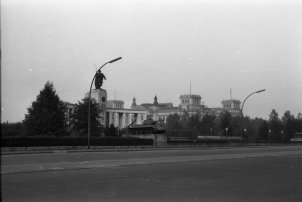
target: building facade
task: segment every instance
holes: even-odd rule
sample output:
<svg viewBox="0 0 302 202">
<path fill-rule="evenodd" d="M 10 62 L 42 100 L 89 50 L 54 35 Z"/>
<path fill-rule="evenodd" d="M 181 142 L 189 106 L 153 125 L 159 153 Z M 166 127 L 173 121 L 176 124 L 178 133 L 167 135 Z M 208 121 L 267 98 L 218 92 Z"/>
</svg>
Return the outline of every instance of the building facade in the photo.
<svg viewBox="0 0 302 202">
<path fill-rule="evenodd" d="M 107 94 L 106 90 L 102 89 L 96 89 L 91 91 L 91 98 L 94 98 L 99 105 L 102 110 L 99 121 L 103 127 L 109 127 L 111 124 L 119 129 L 127 128 L 131 125 L 141 125 L 145 120 L 150 119 L 157 121 L 162 121 L 166 123 L 168 116 L 172 114 L 177 114 L 181 116 L 184 113 L 188 113 L 190 116 L 194 114 L 200 114 L 201 118 L 206 114 L 215 115 L 217 116 L 226 111 L 230 112 L 232 116 L 240 116 L 240 107 L 241 101 L 232 99 L 222 101 L 222 108 L 209 108 L 204 105 L 202 101 L 202 97 L 199 95 L 189 94 L 181 95 L 179 98 L 179 106 L 173 106 L 173 103 L 162 103 L 158 102 L 157 96 L 154 97 L 153 103 L 148 103 L 136 104 L 136 98 L 134 97 L 130 108 L 125 108 L 123 100 L 107 100 Z M 68 105 L 68 113 L 72 113 L 74 111 L 75 105 L 70 103 Z M 90 93 L 86 93 L 86 97 L 88 97 Z"/>
<path fill-rule="evenodd" d="M 224 100 L 220 103 L 222 103 L 222 109 L 230 112 L 232 116 L 240 116 L 241 112 L 241 111 L 240 107 L 241 103 L 239 100 L 231 99 L 229 100 Z"/>
</svg>

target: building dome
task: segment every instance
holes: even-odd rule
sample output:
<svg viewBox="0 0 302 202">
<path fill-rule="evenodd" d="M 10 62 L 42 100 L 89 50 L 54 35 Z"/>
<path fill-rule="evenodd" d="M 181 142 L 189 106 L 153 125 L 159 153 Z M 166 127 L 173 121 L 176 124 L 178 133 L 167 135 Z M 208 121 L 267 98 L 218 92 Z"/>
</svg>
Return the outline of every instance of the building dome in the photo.
<svg viewBox="0 0 302 202">
<path fill-rule="evenodd" d="M 136 102 L 136 98 L 134 96 L 133 101 L 131 107 L 131 108 L 135 108 L 137 106 Z"/>
<path fill-rule="evenodd" d="M 154 103 L 152 104 L 157 105 L 158 105 L 157 96 L 155 96 L 154 99 Z"/>
</svg>

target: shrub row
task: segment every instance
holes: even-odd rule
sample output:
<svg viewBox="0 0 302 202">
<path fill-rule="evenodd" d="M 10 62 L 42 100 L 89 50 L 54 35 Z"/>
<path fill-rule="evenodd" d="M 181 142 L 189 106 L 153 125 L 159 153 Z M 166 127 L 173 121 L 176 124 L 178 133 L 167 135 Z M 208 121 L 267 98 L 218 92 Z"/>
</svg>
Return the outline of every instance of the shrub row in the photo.
<svg viewBox="0 0 302 202">
<path fill-rule="evenodd" d="M 170 130 L 166 130 L 166 133 L 167 137 L 180 137 L 195 138 L 195 136 L 192 130 L 178 129 L 173 130 L 169 129 Z"/>
<path fill-rule="evenodd" d="M 244 141 L 238 137 L 233 137 L 209 136 L 199 136 L 195 138 L 191 137 L 171 137 L 171 136 L 167 138 L 167 142 L 170 143 L 197 143 L 206 144 L 219 143 L 217 144 L 224 143 L 240 143 Z"/>
<path fill-rule="evenodd" d="M 26 147 L 47 146 L 86 146 L 87 144 L 87 138 L 81 137 L 26 137 L 21 137 L 17 138 L 1 138 L 1 147 Z M 152 145 L 154 140 L 150 139 L 142 139 L 130 137 L 102 137 L 98 138 L 94 137 L 91 137 L 90 141 L 90 145 L 93 146 L 119 146 L 142 145 Z"/>
</svg>

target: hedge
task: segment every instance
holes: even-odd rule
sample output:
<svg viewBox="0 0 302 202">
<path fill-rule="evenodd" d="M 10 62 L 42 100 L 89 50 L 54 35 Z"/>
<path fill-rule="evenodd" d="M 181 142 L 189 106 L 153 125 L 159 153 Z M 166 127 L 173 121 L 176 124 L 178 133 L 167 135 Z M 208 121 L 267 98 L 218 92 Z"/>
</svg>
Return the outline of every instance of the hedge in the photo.
<svg viewBox="0 0 302 202">
<path fill-rule="evenodd" d="M 180 129 L 168 129 L 170 130 L 166 130 L 166 133 L 167 137 L 180 137 L 195 138 L 195 136 L 192 130 Z"/>
<path fill-rule="evenodd" d="M 87 144 L 87 138 L 85 137 L 20 137 L 18 138 L 1 138 L 1 147 L 26 147 L 47 146 L 86 146 Z M 91 137 L 90 141 L 90 145 L 93 146 L 119 146 L 142 145 L 153 145 L 153 140 L 151 139 L 144 139 L 129 137 L 101 137 L 97 138 L 95 137 Z"/>
</svg>

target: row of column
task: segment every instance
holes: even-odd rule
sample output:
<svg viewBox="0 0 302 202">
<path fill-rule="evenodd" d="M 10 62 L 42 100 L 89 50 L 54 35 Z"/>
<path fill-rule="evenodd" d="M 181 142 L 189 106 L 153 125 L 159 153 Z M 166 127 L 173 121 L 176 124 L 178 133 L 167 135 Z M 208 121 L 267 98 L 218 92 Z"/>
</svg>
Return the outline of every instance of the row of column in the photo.
<svg viewBox="0 0 302 202">
<path fill-rule="evenodd" d="M 144 113 L 129 113 L 113 112 L 109 112 L 108 111 L 107 116 L 109 115 L 109 117 L 105 117 L 110 121 L 107 122 L 109 127 L 112 124 L 120 129 L 121 129 L 128 126 L 135 120 L 137 121 L 133 124 L 142 124 L 145 119 L 146 121 L 146 114 Z"/>
</svg>

